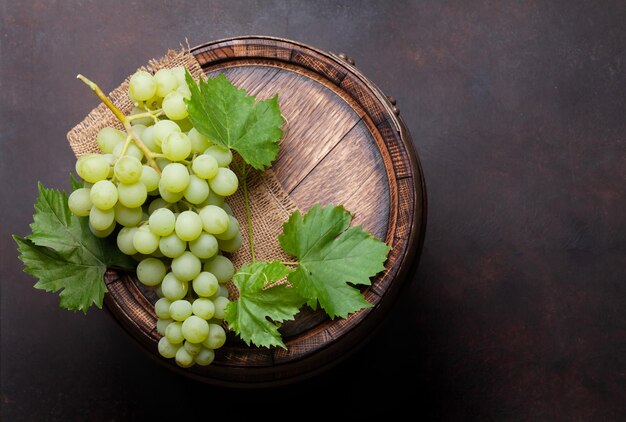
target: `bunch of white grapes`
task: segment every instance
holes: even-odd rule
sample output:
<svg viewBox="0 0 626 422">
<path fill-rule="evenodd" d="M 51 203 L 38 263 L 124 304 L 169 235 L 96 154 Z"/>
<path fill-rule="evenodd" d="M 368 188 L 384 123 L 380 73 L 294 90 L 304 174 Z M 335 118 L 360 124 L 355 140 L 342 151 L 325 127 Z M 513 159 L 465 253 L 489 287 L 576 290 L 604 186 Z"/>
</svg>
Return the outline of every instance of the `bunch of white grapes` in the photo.
<svg viewBox="0 0 626 422">
<path fill-rule="evenodd" d="M 101 153 L 82 156 L 76 161 L 76 171 L 84 181 L 84 187 L 73 191 L 67 200 L 73 215 L 89 217 L 89 226 L 93 234 L 102 238 L 116 233 L 119 250 L 139 260 L 136 270 L 138 280 L 145 285 L 154 287 L 160 298 L 155 305 L 158 332 L 163 336 L 157 345 L 160 355 L 174 359 L 179 366 L 208 365 L 214 360 L 214 350 L 221 347 L 227 338 L 222 323 L 229 293 L 224 285 L 234 274 L 233 264 L 222 252 L 233 253 L 241 246 L 242 238 L 239 224 L 224 198 L 235 193 L 238 187 L 237 175 L 229 168 L 232 158 L 231 150 L 213 144 L 191 125 L 184 99 L 190 97 L 183 67 L 159 70 L 154 74 L 139 70 L 130 79 L 128 95 L 136 106 L 128 117 L 134 133 L 149 150 L 161 172 L 150 166 L 141 148 L 122 131 L 107 126 L 98 133 L 97 140 Z"/>
</svg>

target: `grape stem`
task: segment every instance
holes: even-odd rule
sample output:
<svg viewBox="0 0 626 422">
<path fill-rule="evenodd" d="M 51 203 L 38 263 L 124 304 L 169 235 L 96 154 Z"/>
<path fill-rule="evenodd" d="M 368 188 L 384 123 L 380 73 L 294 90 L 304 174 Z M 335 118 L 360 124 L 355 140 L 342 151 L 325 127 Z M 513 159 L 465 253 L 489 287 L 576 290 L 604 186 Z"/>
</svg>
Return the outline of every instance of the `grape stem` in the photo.
<svg viewBox="0 0 626 422">
<path fill-rule="evenodd" d="M 148 162 L 157 172 L 160 176 L 161 171 L 154 158 L 152 153 L 145 145 L 135 133 L 131 124 L 131 119 L 127 118 L 122 111 L 117 108 L 107 96 L 103 92 L 98 85 L 82 75 L 78 73 L 77 78 L 89 86 L 98 98 L 112 111 L 115 116 L 123 125 L 130 139 L 139 147 L 146 157 Z M 124 152 L 128 146 L 126 144 L 124 150 Z M 124 155 L 121 153 L 120 157 Z"/>
<path fill-rule="evenodd" d="M 247 169 L 245 161 L 242 161 L 242 167 L 241 171 L 242 175 L 243 187 L 242 185 L 243 191 L 244 203 L 245 207 L 249 242 L 252 262 L 256 262 L 254 246 L 252 225 L 251 216 L 251 212 L 248 192 L 247 183 Z"/>
</svg>

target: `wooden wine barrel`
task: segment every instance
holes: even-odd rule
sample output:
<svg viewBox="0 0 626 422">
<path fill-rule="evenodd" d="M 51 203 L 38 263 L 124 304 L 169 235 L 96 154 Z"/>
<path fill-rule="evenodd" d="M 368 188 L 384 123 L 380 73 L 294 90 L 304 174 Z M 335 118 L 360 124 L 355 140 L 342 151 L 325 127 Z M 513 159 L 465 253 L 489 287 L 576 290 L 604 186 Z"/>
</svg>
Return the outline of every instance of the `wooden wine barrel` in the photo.
<svg viewBox="0 0 626 422">
<path fill-rule="evenodd" d="M 392 306 L 402 288 L 409 280 L 418 262 L 426 226 L 426 199 L 424 179 L 410 136 L 393 98 L 386 96 L 356 68 L 353 60 L 342 54 L 337 55 L 289 40 L 267 37 L 247 36 L 206 43 L 191 50 L 208 77 L 223 73 L 236 85 L 259 97 L 278 92 L 281 111 L 290 125 L 272 170 L 283 189 L 300 210 L 305 211 L 314 204 L 342 204 L 354 214 L 353 226 L 357 224 L 382 239 L 392 247 L 385 265 L 385 270 L 372 279 L 372 285 L 363 291 L 368 301 L 374 305 L 343 319 L 330 320 L 320 311 L 304 310 L 292 321 L 283 325 L 281 329 L 287 349 L 249 347 L 231 333 L 225 346 L 217 351 L 215 361 L 207 367 L 178 368 L 172 359 L 161 358 L 156 348 L 160 335 L 155 330 L 156 319 L 152 304 L 156 298 L 138 285 L 132 274 L 107 272 L 106 281 L 108 289 L 104 304 L 110 313 L 153 359 L 186 376 L 214 384 L 241 387 L 255 387 L 286 384 L 318 374 L 345 358 L 370 338 Z"/>
</svg>

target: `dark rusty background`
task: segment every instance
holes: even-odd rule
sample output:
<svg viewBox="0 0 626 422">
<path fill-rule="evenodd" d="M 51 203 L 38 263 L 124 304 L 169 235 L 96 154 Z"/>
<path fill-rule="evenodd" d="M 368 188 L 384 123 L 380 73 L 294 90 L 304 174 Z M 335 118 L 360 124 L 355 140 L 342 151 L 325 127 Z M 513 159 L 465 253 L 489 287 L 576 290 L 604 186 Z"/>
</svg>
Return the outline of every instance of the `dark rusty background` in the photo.
<svg viewBox="0 0 626 422">
<path fill-rule="evenodd" d="M 393 416 L 398 409 L 430 420 L 626 420 L 626 57 L 626 1 L 494 1 L 304 2 L 258 1 L 190 2 L 168 1 L 0 1 L 0 10 L 1 281 L 1 420 L 141 420 L 148 416 L 186 414 L 195 409 L 238 417 L 332 415 L 326 404 L 338 403 L 338 413 L 354 420 L 370 415 Z M 421 265 L 381 331 L 353 357 L 321 376 L 289 387 L 261 391 L 221 389 L 187 380 L 146 358 L 104 311 L 91 310 L 86 316 L 57 309 L 58 297 L 33 289 L 34 279 L 23 273 L 10 233 L 27 234 L 38 180 L 51 187 L 67 189 L 74 159 L 64 134 L 98 102 L 74 76 L 83 72 L 108 91 L 139 66 L 188 40 L 190 46 L 225 37 L 252 34 L 280 36 L 351 56 L 362 71 L 387 94 L 395 96 L 421 159 L 429 192 L 429 220 Z"/>
</svg>

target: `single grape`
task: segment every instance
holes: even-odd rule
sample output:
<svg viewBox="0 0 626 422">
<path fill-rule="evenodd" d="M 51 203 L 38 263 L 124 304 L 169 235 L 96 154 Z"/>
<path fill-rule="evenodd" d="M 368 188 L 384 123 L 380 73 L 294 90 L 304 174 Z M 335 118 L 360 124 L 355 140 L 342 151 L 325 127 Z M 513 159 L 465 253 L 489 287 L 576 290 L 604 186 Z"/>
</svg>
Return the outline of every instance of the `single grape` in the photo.
<svg viewBox="0 0 626 422">
<path fill-rule="evenodd" d="M 208 205 L 214 205 L 222 208 L 225 203 L 225 198 L 211 190 L 210 189 L 208 198 L 202 203 L 197 205 L 200 209 L 201 208 Z"/>
<path fill-rule="evenodd" d="M 215 275 L 206 271 L 202 271 L 197 277 L 193 279 L 192 283 L 192 287 L 198 296 L 203 297 L 211 297 L 218 291 L 219 283 Z"/>
<path fill-rule="evenodd" d="M 176 364 L 183 368 L 187 368 L 192 366 L 194 363 L 194 358 L 184 347 L 180 347 L 177 351 L 175 357 Z"/>
<path fill-rule="evenodd" d="M 170 210 L 166 208 L 159 208 L 152 213 L 149 218 L 150 229 L 156 234 L 160 236 L 168 236 L 173 233 L 175 227 L 176 219 L 174 213 Z"/>
<path fill-rule="evenodd" d="M 208 183 L 204 180 L 195 175 L 191 175 L 189 180 L 189 184 L 184 192 L 184 198 L 189 202 L 196 205 L 201 203 L 207 199 L 210 191 Z"/>
<path fill-rule="evenodd" d="M 171 265 L 171 271 L 180 281 L 189 281 L 195 278 L 201 273 L 202 265 L 199 259 L 189 251 L 185 251 L 179 256 L 173 259 Z"/>
<path fill-rule="evenodd" d="M 107 231 L 114 222 L 114 213 L 113 209 L 103 210 L 99 209 L 97 206 L 93 206 L 90 211 L 89 216 L 89 222 L 92 227 L 98 231 Z"/>
<path fill-rule="evenodd" d="M 219 167 L 214 157 L 206 154 L 199 155 L 193 160 L 192 167 L 194 174 L 203 179 L 210 179 L 216 176 Z"/>
<path fill-rule="evenodd" d="M 146 187 L 148 193 L 158 192 L 158 187 L 160 180 L 160 176 L 155 169 L 147 165 L 143 165 L 140 180 Z"/>
<path fill-rule="evenodd" d="M 177 300 L 171 303 L 169 311 L 172 319 L 176 321 L 185 321 L 188 317 L 192 315 L 192 305 L 189 301 L 185 300 Z"/>
<path fill-rule="evenodd" d="M 190 140 L 192 145 L 192 152 L 197 154 L 201 154 L 211 145 L 210 141 L 195 128 L 191 128 L 188 134 Z"/>
<path fill-rule="evenodd" d="M 97 137 L 97 143 L 100 149 L 104 153 L 112 153 L 115 147 L 119 144 L 125 142 L 126 137 L 125 133 L 117 129 L 110 127 L 104 127 L 98 132 Z"/>
<path fill-rule="evenodd" d="M 161 148 L 156 144 L 154 136 L 154 126 L 148 126 L 142 133 L 140 138 L 146 147 L 151 151 L 157 153 L 161 153 Z"/>
<path fill-rule="evenodd" d="M 188 115 L 187 107 L 185 103 L 183 95 L 176 91 L 171 92 L 164 98 L 162 106 L 164 112 L 167 117 L 173 120 L 180 120 L 186 118 Z"/>
<path fill-rule="evenodd" d="M 226 257 L 222 255 L 217 255 L 208 261 L 204 264 L 204 271 L 208 272 L 214 275 L 217 279 L 219 283 L 225 283 L 233 277 L 234 273 L 234 266 L 231 260 Z"/>
<path fill-rule="evenodd" d="M 213 205 L 209 205 L 204 207 L 198 212 L 204 229 L 207 233 L 214 234 L 224 233 L 228 228 L 230 223 L 230 219 L 227 213 L 220 207 Z"/>
<path fill-rule="evenodd" d="M 171 319 L 170 306 L 173 303 L 166 298 L 161 298 L 154 304 L 155 314 L 162 320 L 166 320 Z"/>
<path fill-rule="evenodd" d="M 175 132 L 181 132 L 180 127 L 174 122 L 170 120 L 161 120 L 154 125 L 153 133 L 154 141 L 157 146 L 161 147 L 163 141 L 170 133 Z"/>
<path fill-rule="evenodd" d="M 240 231 L 240 226 L 238 220 L 233 216 L 229 214 L 229 225 L 227 230 L 223 233 L 215 234 L 215 238 L 222 240 L 227 240 L 235 238 Z"/>
<path fill-rule="evenodd" d="M 171 204 L 176 203 L 182 199 L 184 195 L 184 192 L 179 192 L 175 193 L 171 192 L 165 188 L 164 187 L 162 179 L 159 183 L 159 186 L 158 191 L 162 199 Z"/>
<path fill-rule="evenodd" d="M 115 216 L 115 220 L 121 225 L 126 227 L 139 225 L 143 218 L 143 212 L 141 207 L 129 208 L 119 202 L 114 205 Z"/>
<path fill-rule="evenodd" d="M 213 303 L 210 299 L 204 298 L 199 298 L 193 301 L 192 310 L 193 314 L 205 320 L 211 319 L 214 315 L 215 311 L 215 307 Z"/>
<path fill-rule="evenodd" d="M 133 241 L 133 245 L 137 251 L 137 252 L 148 255 L 153 253 L 159 246 L 159 237 L 150 230 L 149 225 L 144 225 L 137 228 L 137 230 L 134 234 Z"/>
<path fill-rule="evenodd" d="M 227 196 L 231 195 L 235 193 L 238 187 L 238 180 L 236 175 L 233 171 L 228 168 L 224 168 L 220 167 L 215 177 L 209 180 L 210 187 L 213 191 L 222 196 Z"/>
<path fill-rule="evenodd" d="M 219 246 L 216 237 L 210 234 L 203 232 L 198 238 L 194 240 L 189 242 L 189 250 L 196 256 L 201 259 L 206 259 L 211 257 L 217 254 Z"/>
<path fill-rule="evenodd" d="M 168 325 L 172 323 L 174 321 L 171 319 L 158 319 L 156 325 L 157 331 L 160 335 L 165 336 L 165 331 Z"/>
<path fill-rule="evenodd" d="M 207 339 L 209 332 L 209 327 L 208 322 L 197 316 L 193 315 L 185 320 L 182 324 L 182 333 L 185 339 L 193 343 L 200 343 Z"/>
<path fill-rule="evenodd" d="M 68 200 L 68 205 L 71 212 L 75 215 L 82 217 L 88 216 L 91 208 L 93 204 L 90 197 L 90 189 L 86 188 L 80 188 L 75 190 L 69 195 Z"/>
<path fill-rule="evenodd" d="M 117 239 L 117 245 L 119 250 L 123 253 L 127 255 L 133 255 L 137 253 L 137 251 L 134 246 L 133 241 L 136 230 L 137 232 L 137 227 L 124 227 L 118 232 Z"/>
<path fill-rule="evenodd" d="M 90 183 L 95 183 L 108 177 L 110 169 L 110 164 L 106 157 L 100 154 L 89 154 L 79 158 L 76 163 L 76 172 L 81 178 Z"/>
<path fill-rule="evenodd" d="M 120 183 L 117 187 L 118 193 L 118 198 L 121 203 L 125 206 L 130 208 L 134 208 L 139 207 L 144 204 L 147 198 L 147 191 L 146 186 L 140 182 L 136 182 L 131 184 Z"/>
<path fill-rule="evenodd" d="M 190 99 L 192 95 L 190 90 L 188 86 L 186 85 L 180 85 L 176 90 L 176 92 L 180 93 L 186 100 Z"/>
<path fill-rule="evenodd" d="M 230 302 L 228 298 L 221 296 L 219 296 L 213 299 L 212 300 L 215 307 L 214 316 L 214 317 L 220 319 L 224 319 L 225 317 L 225 311 L 226 307 Z"/>
<path fill-rule="evenodd" d="M 150 214 L 154 213 L 157 209 L 166 207 L 168 206 L 168 202 L 161 198 L 158 198 L 158 197 L 151 201 L 151 202 L 148 208 L 148 213 Z"/>
<path fill-rule="evenodd" d="M 227 213 L 230 216 L 234 216 L 234 215 L 233 211 L 231 207 L 228 203 L 224 202 L 221 206 Z"/>
<path fill-rule="evenodd" d="M 210 145 L 204 152 L 204 154 L 209 155 L 215 158 L 220 168 L 221 167 L 227 167 L 232 161 L 233 156 L 231 150 L 227 148 L 217 145 Z"/>
<path fill-rule="evenodd" d="M 163 255 L 169 258 L 176 258 L 182 255 L 185 250 L 187 246 L 187 242 L 180 239 L 175 233 L 170 234 L 170 235 L 162 237 L 159 242 L 159 249 Z"/>
<path fill-rule="evenodd" d="M 176 321 L 169 324 L 165 330 L 166 334 L 165 335 L 168 341 L 173 344 L 181 344 L 185 338 L 182 331 L 182 323 Z M 208 337 L 208 332 L 207 335 Z"/>
<path fill-rule="evenodd" d="M 223 239 L 218 239 L 219 250 L 220 249 L 225 252 L 229 253 L 233 253 L 239 250 L 242 244 L 242 236 L 240 231 L 237 231 L 236 236 L 231 239 L 221 240 Z"/>
<path fill-rule="evenodd" d="M 153 75 L 157 85 L 157 96 L 164 97 L 177 88 L 179 84 L 177 79 L 173 72 L 170 69 L 164 68 L 159 70 Z"/>
<path fill-rule="evenodd" d="M 208 366 L 214 361 L 215 355 L 214 351 L 210 349 L 205 348 L 201 348 L 203 349 L 195 356 L 195 362 L 197 365 L 204 366 Z"/>
<path fill-rule="evenodd" d="M 155 95 L 157 88 L 156 82 L 151 74 L 145 71 L 138 71 L 131 76 L 129 83 L 129 94 L 135 101 L 146 101 Z"/>
<path fill-rule="evenodd" d="M 171 70 L 172 74 L 174 75 L 176 79 L 179 86 L 182 85 L 186 85 L 185 72 L 185 68 L 182 66 L 172 67 Z"/>
<path fill-rule="evenodd" d="M 203 346 L 209 349 L 217 349 L 221 347 L 225 344 L 226 340 L 226 333 L 222 326 L 214 323 L 209 323 L 209 333 L 206 339 L 202 343 Z"/>
<path fill-rule="evenodd" d="M 100 180 L 93 185 L 90 191 L 90 198 L 93 204 L 97 207 L 102 210 L 107 210 L 112 208 L 117 203 L 118 197 L 118 192 L 116 186 L 111 181 L 107 180 Z"/>
<path fill-rule="evenodd" d="M 183 345 L 183 346 L 187 351 L 190 355 L 194 356 L 198 355 L 203 348 L 201 344 L 199 343 L 192 343 L 188 341 L 185 341 Z"/>
<path fill-rule="evenodd" d="M 188 170 L 183 164 L 177 163 L 172 163 L 165 166 L 162 171 L 160 184 L 162 184 L 163 188 L 170 192 L 175 193 L 183 192 L 188 187 L 190 176 Z"/>
<path fill-rule="evenodd" d="M 191 153 L 191 142 L 186 134 L 174 131 L 167 135 L 162 141 L 161 148 L 166 158 L 172 161 L 180 161 L 186 159 Z"/>
<path fill-rule="evenodd" d="M 178 300 L 184 298 L 188 291 L 188 282 L 179 280 L 172 272 L 167 273 L 162 282 L 161 287 L 162 292 L 165 298 L 171 301 Z"/>
<path fill-rule="evenodd" d="M 100 230 L 96 229 L 90 224 L 89 223 L 89 228 L 92 234 L 97 237 L 100 238 L 104 238 L 109 236 L 114 230 L 116 226 L 113 222 L 108 228 L 104 230 Z"/>
<path fill-rule="evenodd" d="M 168 358 L 174 358 L 177 354 L 178 350 L 181 348 L 180 345 L 176 345 L 171 343 L 166 337 L 162 337 L 158 343 L 158 350 L 161 356 Z"/>
<path fill-rule="evenodd" d="M 137 277 L 141 283 L 147 286 L 155 286 L 161 283 L 167 271 L 165 264 L 160 259 L 149 257 L 142 260 L 137 266 L 136 271 Z"/>
<path fill-rule="evenodd" d="M 175 228 L 176 235 L 181 239 L 185 241 L 191 241 L 197 239 L 202 232 L 203 225 L 203 221 L 199 215 L 196 212 L 188 210 L 180 213 L 176 219 Z"/>
<path fill-rule="evenodd" d="M 230 298 L 229 297 L 229 292 L 227 288 L 222 284 L 223 285 L 219 285 L 217 292 L 212 296 L 208 298 L 212 300 L 213 300 L 218 297 Z"/>
<path fill-rule="evenodd" d="M 122 183 L 129 184 L 135 183 L 139 181 L 141 177 L 143 168 L 140 160 L 135 157 L 126 155 L 119 158 L 115 164 L 114 169 L 114 174 L 117 179 Z"/>
</svg>

